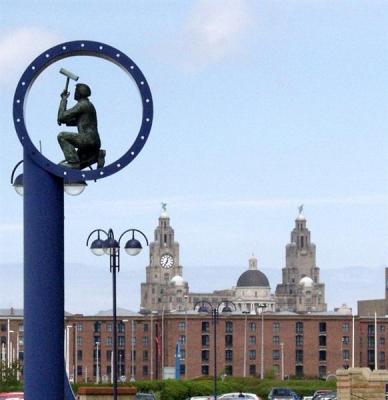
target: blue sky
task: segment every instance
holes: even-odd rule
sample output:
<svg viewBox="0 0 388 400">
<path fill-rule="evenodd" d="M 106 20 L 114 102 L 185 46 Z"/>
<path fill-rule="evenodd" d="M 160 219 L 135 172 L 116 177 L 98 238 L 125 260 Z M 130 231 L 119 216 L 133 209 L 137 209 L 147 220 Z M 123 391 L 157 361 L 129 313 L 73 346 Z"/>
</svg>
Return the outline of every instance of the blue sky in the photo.
<svg viewBox="0 0 388 400">
<path fill-rule="evenodd" d="M 150 137 L 141 154 L 121 173 L 90 184 L 81 197 L 66 197 L 66 261 L 79 267 L 65 271 L 75 277 L 82 266 L 96 270 L 95 289 L 110 288 L 107 259 L 94 259 L 84 244 L 88 233 L 96 227 L 113 228 L 118 233 L 129 227 L 139 227 L 152 238 L 162 201 L 166 202 L 181 249 L 181 263 L 189 276 L 191 289 L 199 291 L 206 280 L 206 266 L 219 271 L 213 289 L 233 286 L 230 276 L 238 276 L 246 267 L 249 254 L 256 253 L 261 268 L 280 271 L 284 264 L 284 250 L 300 204 L 305 204 L 305 213 L 317 250 L 317 262 L 322 271 L 357 266 L 376 268 L 387 265 L 388 225 L 387 200 L 388 124 L 388 2 L 375 0 L 253 1 L 66 1 L 29 1 L 3 0 L 0 4 L 0 113 L 2 146 L 7 149 L 1 159 L 0 264 L 22 264 L 22 202 L 9 185 L 10 171 L 23 154 L 12 123 L 12 99 L 17 81 L 28 64 L 45 49 L 64 41 L 85 39 L 103 42 L 118 48 L 134 60 L 146 76 L 154 98 L 155 118 Z M 135 87 L 119 68 L 93 58 L 55 64 L 38 78 L 30 93 L 27 110 L 30 135 L 36 143 L 41 139 L 44 153 L 54 161 L 62 159 L 57 147 L 56 109 L 64 81 L 58 70 L 63 66 L 77 73 L 82 81 L 91 85 L 98 114 L 101 138 L 111 163 L 134 140 L 140 107 Z M 122 267 L 136 271 L 136 282 L 122 283 L 119 305 L 138 308 L 140 280 L 148 258 L 145 252 Z M 79 292 L 67 287 L 67 305 L 71 310 L 93 312 L 93 305 L 81 308 Z M 20 294 L 12 298 L 0 296 L 0 305 L 7 306 L 20 301 Z M 328 300 L 331 307 L 347 300 L 339 296 Z M 376 282 L 367 282 L 374 297 Z M 2 278 L 1 285 L 17 285 Z M 273 290 L 278 282 L 270 281 Z"/>
</svg>

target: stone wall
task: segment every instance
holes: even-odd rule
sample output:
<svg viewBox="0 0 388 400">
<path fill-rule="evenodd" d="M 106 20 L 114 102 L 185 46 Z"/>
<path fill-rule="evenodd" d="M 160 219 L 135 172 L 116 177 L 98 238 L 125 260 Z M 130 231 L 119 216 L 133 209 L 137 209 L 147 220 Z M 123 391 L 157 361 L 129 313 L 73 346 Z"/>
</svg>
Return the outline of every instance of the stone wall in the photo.
<svg viewBox="0 0 388 400">
<path fill-rule="evenodd" d="M 350 368 L 346 369 L 337 370 L 336 377 L 337 375 L 337 396 L 338 400 L 385 400 L 385 388 L 388 383 L 388 370 L 377 370 L 372 371 L 368 368 Z"/>
</svg>

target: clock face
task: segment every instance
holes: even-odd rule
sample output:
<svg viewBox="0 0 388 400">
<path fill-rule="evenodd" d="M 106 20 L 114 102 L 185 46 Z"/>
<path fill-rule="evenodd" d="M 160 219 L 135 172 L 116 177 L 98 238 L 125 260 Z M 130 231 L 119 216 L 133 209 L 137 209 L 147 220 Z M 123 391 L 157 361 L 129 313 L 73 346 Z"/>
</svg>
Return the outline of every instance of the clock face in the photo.
<svg viewBox="0 0 388 400">
<path fill-rule="evenodd" d="M 166 254 L 162 255 L 160 260 L 160 264 L 163 268 L 168 269 L 172 268 L 174 264 L 174 258 L 169 254 Z"/>
</svg>

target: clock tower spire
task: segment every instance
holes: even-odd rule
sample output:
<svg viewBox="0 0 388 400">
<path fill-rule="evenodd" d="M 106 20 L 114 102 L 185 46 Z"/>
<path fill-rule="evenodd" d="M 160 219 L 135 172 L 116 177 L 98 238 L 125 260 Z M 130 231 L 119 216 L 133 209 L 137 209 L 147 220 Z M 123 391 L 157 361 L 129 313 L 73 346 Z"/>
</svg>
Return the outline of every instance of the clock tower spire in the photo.
<svg viewBox="0 0 388 400">
<path fill-rule="evenodd" d="M 141 284 L 141 307 L 145 309 L 160 311 L 164 308 L 167 312 L 171 303 L 175 303 L 175 299 L 172 298 L 175 291 L 171 292 L 171 286 L 175 286 L 177 280 L 171 280 L 176 276 L 182 277 L 182 267 L 179 261 L 179 243 L 175 241 L 174 234 L 174 230 L 170 224 L 170 218 L 167 211 L 167 203 L 161 203 L 162 207 L 157 226 L 154 232 L 154 240 L 150 245 L 149 249 L 150 253 L 149 264 L 146 268 L 146 282 Z M 182 281 L 185 293 L 188 293 L 188 284 L 181 279 L 178 286 L 182 287 Z"/>
</svg>

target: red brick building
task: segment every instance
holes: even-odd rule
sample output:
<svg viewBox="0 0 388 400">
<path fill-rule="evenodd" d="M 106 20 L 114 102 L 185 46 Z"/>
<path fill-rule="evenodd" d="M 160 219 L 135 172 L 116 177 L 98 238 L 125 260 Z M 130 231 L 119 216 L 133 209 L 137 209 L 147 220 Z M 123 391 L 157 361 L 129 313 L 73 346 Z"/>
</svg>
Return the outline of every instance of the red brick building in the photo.
<svg viewBox="0 0 388 400">
<path fill-rule="evenodd" d="M 388 329 L 388 318 L 377 317 L 377 333 L 375 337 L 375 320 L 371 317 L 354 317 L 337 313 L 305 314 L 264 313 L 263 315 L 239 314 L 220 315 L 217 326 L 217 363 L 218 373 L 236 376 L 259 376 L 270 372 L 280 376 L 299 376 L 324 377 L 344 366 L 365 366 L 374 367 L 375 341 L 377 338 L 378 369 L 386 368 L 385 357 L 388 350 L 385 336 Z M 163 369 L 175 366 L 175 353 L 177 341 L 181 348 L 181 376 L 190 378 L 202 375 L 213 375 L 214 361 L 214 333 L 211 317 L 191 311 L 187 313 L 153 314 L 146 315 L 136 314 L 120 315 L 118 326 L 118 374 L 126 379 L 161 379 Z M 110 381 L 112 353 L 112 317 L 102 315 L 94 316 L 73 315 L 66 317 L 64 328 L 65 334 L 65 349 L 67 340 L 70 348 L 65 351 L 70 377 L 76 376 L 76 381 L 94 381 Z M 10 361 L 23 358 L 23 318 L 20 312 L 2 310 L 0 320 L 1 358 L 6 362 L 10 350 Z"/>
</svg>

